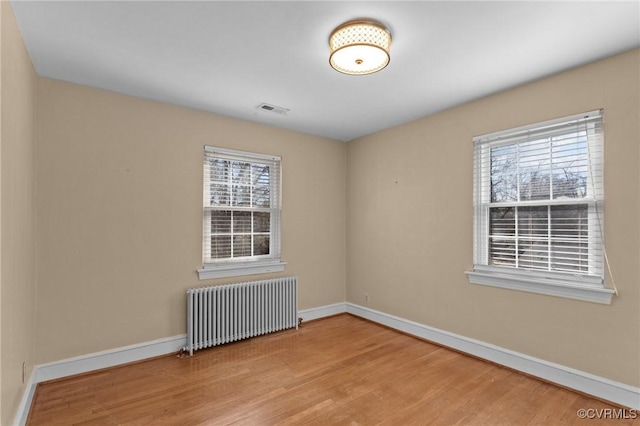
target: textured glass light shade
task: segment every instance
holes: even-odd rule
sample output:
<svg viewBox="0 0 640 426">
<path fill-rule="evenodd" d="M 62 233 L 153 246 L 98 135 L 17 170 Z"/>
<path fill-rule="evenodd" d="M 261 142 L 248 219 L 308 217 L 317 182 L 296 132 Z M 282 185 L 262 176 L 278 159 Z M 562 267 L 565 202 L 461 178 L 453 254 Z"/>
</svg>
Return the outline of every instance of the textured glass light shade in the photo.
<svg viewBox="0 0 640 426">
<path fill-rule="evenodd" d="M 386 67 L 390 60 L 389 52 L 391 41 L 391 36 L 387 29 L 380 24 L 373 21 L 352 21 L 344 24 L 335 29 L 331 35 L 329 41 L 331 54 L 330 61 L 331 66 L 338 71 L 346 74 L 361 75 L 374 73 Z"/>
</svg>

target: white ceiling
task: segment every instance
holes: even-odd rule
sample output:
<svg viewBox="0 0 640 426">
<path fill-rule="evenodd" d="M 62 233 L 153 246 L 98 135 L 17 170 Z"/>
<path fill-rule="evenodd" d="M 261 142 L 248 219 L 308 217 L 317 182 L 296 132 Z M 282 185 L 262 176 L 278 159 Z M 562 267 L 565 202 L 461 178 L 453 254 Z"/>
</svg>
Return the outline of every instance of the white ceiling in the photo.
<svg viewBox="0 0 640 426">
<path fill-rule="evenodd" d="M 640 1 L 616 2 L 503 2 L 411 1 L 407 2 L 269 1 L 188 2 L 184 1 L 13 1 L 12 5 L 37 74 L 44 76 L 326 137 L 346 141 L 425 116 L 486 95 L 640 46 Z M 379 73 L 366 76 L 349 76 L 338 73 L 328 66 L 328 36 L 337 25 L 355 18 L 372 18 L 388 26 L 393 36 L 390 65 Z M 286 116 L 255 109 L 262 102 L 290 109 Z"/>
</svg>

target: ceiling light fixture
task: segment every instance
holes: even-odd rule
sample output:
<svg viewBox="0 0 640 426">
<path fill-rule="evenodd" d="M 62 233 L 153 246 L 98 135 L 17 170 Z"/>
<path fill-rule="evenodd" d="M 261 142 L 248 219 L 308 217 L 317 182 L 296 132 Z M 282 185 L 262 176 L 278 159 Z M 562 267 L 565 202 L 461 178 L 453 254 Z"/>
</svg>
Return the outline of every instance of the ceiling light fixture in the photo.
<svg viewBox="0 0 640 426">
<path fill-rule="evenodd" d="M 364 75 L 374 73 L 381 70 L 387 66 L 390 60 L 389 51 L 391 43 L 391 34 L 384 26 L 377 22 L 369 20 L 356 20 L 344 23 L 335 29 L 331 34 L 329 39 L 330 51 L 330 65 L 339 72 L 352 75 Z"/>
</svg>

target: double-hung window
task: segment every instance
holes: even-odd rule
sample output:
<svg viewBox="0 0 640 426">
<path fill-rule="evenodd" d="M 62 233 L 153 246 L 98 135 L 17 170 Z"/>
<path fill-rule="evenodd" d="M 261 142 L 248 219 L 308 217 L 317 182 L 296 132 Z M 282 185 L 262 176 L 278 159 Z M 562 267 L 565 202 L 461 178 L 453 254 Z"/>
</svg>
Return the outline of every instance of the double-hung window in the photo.
<svg viewBox="0 0 640 426">
<path fill-rule="evenodd" d="M 467 272 L 470 282 L 609 304 L 613 291 L 604 287 L 603 198 L 603 118 L 600 110 L 560 119 L 486 135 L 474 138 L 474 271 Z"/>
<path fill-rule="evenodd" d="M 280 191 L 281 161 L 280 157 L 205 146 L 204 151 L 203 218 L 203 268 L 198 271 L 201 279 L 282 271 L 285 265 L 280 259 Z"/>
</svg>

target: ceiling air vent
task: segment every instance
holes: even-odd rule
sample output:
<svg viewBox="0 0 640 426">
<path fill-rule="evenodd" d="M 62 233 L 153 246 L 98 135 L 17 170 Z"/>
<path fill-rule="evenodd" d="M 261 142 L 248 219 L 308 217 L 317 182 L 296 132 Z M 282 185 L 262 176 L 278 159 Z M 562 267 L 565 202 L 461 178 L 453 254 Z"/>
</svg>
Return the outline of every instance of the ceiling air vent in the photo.
<svg viewBox="0 0 640 426">
<path fill-rule="evenodd" d="M 261 103 L 263 104 L 259 104 L 256 108 L 259 110 L 267 112 L 271 112 L 276 113 L 282 115 L 286 115 L 289 111 L 289 109 L 269 104 L 265 103 Z"/>
</svg>

